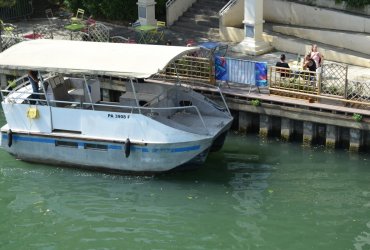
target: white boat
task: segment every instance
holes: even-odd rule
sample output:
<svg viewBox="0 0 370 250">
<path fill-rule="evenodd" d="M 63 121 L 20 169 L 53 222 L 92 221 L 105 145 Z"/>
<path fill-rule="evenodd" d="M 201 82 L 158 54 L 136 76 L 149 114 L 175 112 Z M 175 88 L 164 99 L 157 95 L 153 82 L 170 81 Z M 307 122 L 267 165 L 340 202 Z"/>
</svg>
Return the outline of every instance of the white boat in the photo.
<svg viewBox="0 0 370 250">
<path fill-rule="evenodd" d="M 17 79 L 17 86 L 12 90 L 2 90 L 2 107 L 7 123 L 1 129 L 1 147 L 18 158 L 27 161 L 80 167 L 139 172 L 161 172 L 179 168 L 191 168 L 204 162 L 212 149 L 220 149 L 233 119 L 221 93 L 218 89 L 223 106 L 212 101 L 188 87 L 180 84 L 171 84 L 157 80 L 150 80 L 153 76 L 165 69 L 168 64 L 181 57 L 198 49 L 186 47 L 130 44 L 101 43 L 73 41 L 43 40 L 35 40 L 20 43 L 0 53 L 0 70 L 22 71 L 37 70 L 41 79 L 39 98 L 32 97 L 32 88 L 26 76 Z M 127 89 L 116 102 L 101 101 L 101 79 L 112 78 L 118 79 Z M 136 79 L 146 79 L 140 82 Z"/>
</svg>

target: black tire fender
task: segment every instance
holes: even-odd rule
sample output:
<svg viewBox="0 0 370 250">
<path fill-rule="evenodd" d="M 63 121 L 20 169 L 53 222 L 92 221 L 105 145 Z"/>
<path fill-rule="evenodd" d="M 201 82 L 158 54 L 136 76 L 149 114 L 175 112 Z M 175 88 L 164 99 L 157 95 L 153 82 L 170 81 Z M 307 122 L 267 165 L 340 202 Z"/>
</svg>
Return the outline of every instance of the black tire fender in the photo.
<svg viewBox="0 0 370 250">
<path fill-rule="evenodd" d="M 125 156 L 127 159 L 130 155 L 131 147 L 131 143 L 128 137 L 125 142 L 124 148 L 125 154 Z"/>
<path fill-rule="evenodd" d="M 12 146 L 13 138 L 13 133 L 11 129 L 9 129 L 7 133 L 8 139 L 8 147 L 11 147 Z"/>
</svg>

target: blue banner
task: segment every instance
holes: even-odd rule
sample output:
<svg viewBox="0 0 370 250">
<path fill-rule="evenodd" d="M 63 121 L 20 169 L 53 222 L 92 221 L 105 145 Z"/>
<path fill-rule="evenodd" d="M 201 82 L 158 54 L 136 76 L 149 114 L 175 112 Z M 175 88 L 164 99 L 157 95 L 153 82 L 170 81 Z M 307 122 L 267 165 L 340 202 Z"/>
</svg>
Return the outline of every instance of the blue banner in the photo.
<svg viewBox="0 0 370 250">
<path fill-rule="evenodd" d="M 229 80 L 228 77 L 227 65 L 226 60 L 224 57 L 220 57 L 216 56 L 215 59 L 215 70 L 216 80 L 227 81 Z"/>
<path fill-rule="evenodd" d="M 256 62 L 255 65 L 255 82 L 257 87 L 266 87 L 267 85 L 267 63 L 265 62 Z"/>
</svg>

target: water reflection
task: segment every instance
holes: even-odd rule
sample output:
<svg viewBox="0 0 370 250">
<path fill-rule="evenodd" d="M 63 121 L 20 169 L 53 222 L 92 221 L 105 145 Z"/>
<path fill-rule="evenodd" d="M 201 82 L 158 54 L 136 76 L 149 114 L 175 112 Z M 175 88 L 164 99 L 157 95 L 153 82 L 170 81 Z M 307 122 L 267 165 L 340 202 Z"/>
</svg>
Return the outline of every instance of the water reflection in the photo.
<svg viewBox="0 0 370 250">
<path fill-rule="evenodd" d="M 253 136 L 243 137 L 230 135 L 227 140 L 224 150 L 216 154 L 212 154 L 204 167 L 194 171 L 148 176 L 131 176 L 108 174 L 33 164 L 18 161 L 0 149 L 0 231 L 1 235 L 0 248 L 7 249 L 29 248 L 34 249 L 104 249 L 243 249 L 368 249 L 370 244 L 370 229 L 368 213 L 370 205 L 370 193 L 368 177 L 370 173 L 368 155 L 358 154 L 354 156 L 345 151 L 326 151 L 322 148 L 303 148 L 298 144 L 280 142 L 276 140 L 262 140 Z"/>
</svg>

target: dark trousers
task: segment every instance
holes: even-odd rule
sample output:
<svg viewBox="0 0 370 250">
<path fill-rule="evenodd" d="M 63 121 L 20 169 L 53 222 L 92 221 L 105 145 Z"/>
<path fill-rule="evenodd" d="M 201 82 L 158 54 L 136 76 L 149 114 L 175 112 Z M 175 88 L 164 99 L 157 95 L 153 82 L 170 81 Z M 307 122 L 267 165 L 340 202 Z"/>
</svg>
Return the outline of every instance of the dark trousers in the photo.
<svg viewBox="0 0 370 250">
<path fill-rule="evenodd" d="M 28 77 L 29 80 L 31 84 L 33 93 L 30 97 L 32 99 L 39 99 L 39 95 L 36 93 L 39 93 L 39 87 L 38 83 L 34 81 L 31 77 Z M 32 100 L 31 99 L 30 103 L 33 104 L 36 102 Z M 35 93 L 37 94 L 34 94 Z"/>
</svg>

